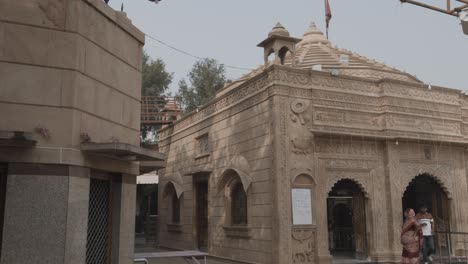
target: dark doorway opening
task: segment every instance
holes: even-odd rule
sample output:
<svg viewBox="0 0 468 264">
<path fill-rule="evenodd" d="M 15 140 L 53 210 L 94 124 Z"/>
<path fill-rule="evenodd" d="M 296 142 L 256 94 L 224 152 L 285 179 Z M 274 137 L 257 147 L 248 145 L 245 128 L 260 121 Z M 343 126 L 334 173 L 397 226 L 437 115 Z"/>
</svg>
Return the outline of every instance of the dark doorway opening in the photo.
<svg viewBox="0 0 468 264">
<path fill-rule="evenodd" d="M 428 211 L 432 214 L 435 219 L 441 221 L 439 222 L 448 228 L 449 212 L 448 200 L 447 196 L 438 183 L 431 176 L 426 174 L 422 174 L 414 178 L 410 183 L 404 193 L 402 200 L 403 210 L 409 208 L 413 208 L 416 213 L 421 205 L 425 205 L 428 207 Z"/>
<path fill-rule="evenodd" d="M 329 241 L 329 249 L 331 254 L 336 258 L 346 258 L 367 259 L 366 219 L 365 212 L 365 197 L 359 186 L 352 180 L 348 179 L 344 179 L 337 182 L 329 193 L 327 201 Z"/>
<path fill-rule="evenodd" d="M 402 198 L 402 209 L 412 208 L 417 213 L 420 207 L 423 205 L 427 206 L 428 212 L 431 213 L 434 219 L 436 233 L 438 231 L 444 232 L 449 231 L 450 227 L 449 221 L 450 221 L 449 201 L 447 195 L 436 180 L 430 174 L 421 174 L 414 178 L 407 187 Z M 443 236 L 436 236 L 436 249 L 440 249 L 443 253 L 448 250 L 447 247 L 447 242 Z M 403 211 L 402 216 L 403 218 Z"/>
<path fill-rule="evenodd" d="M 196 200 L 195 198 L 196 206 L 196 228 L 197 246 L 200 251 L 207 251 L 208 247 L 208 179 L 200 179 L 195 182 L 195 190 Z"/>
<path fill-rule="evenodd" d="M 6 166 L 4 166 L 0 165 L 0 257 L 1 259 L 2 251 L 3 231 L 4 220 L 5 206 L 7 178 L 7 171 Z"/>
<path fill-rule="evenodd" d="M 86 257 L 86 264 L 102 263 L 103 264 L 110 264 L 112 257 L 111 253 L 112 243 L 112 174 L 104 172 L 92 171 L 90 182 L 88 209 L 88 225 L 87 234 Z"/>
</svg>

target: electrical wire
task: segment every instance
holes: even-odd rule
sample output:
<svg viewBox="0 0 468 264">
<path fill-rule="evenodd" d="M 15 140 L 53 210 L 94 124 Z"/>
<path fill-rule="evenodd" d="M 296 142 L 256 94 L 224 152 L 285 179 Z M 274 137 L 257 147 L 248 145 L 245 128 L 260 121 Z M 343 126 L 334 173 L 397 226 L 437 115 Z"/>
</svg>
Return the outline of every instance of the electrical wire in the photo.
<svg viewBox="0 0 468 264">
<path fill-rule="evenodd" d="M 144 33 L 147 37 L 167 47 L 185 55 L 189 56 L 198 60 L 203 60 L 204 58 L 192 54 L 188 52 L 182 50 L 164 42 L 148 34 Z M 226 68 L 230 68 L 234 69 L 250 71 L 254 69 L 252 69 L 246 68 L 228 65 L 226 64 L 220 63 L 220 65 L 222 65 L 226 67 Z"/>
</svg>

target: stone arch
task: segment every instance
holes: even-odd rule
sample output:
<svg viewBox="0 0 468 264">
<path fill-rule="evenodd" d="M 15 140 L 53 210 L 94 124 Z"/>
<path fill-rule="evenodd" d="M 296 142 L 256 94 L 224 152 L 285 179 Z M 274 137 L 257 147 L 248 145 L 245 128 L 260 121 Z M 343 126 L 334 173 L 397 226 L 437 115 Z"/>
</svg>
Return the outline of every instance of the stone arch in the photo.
<svg viewBox="0 0 468 264">
<path fill-rule="evenodd" d="M 291 55 L 292 56 L 293 51 L 290 50 L 289 47 L 285 46 L 282 46 L 278 51 L 277 55 L 280 61 L 280 64 L 283 65 L 284 65 L 287 53 L 289 52 Z M 293 57 L 292 59 L 294 59 Z"/>
<path fill-rule="evenodd" d="M 233 181 L 238 177 L 240 180 L 246 193 L 250 186 L 252 182 L 251 172 L 251 168 L 246 158 L 242 156 L 238 155 L 231 159 L 227 167 L 222 171 L 220 179 L 217 186 L 218 193 L 222 191 L 226 185 Z"/>
<path fill-rule="evenodd" d="M 403 195 L 414 182 L 418 177 L 425 176 L 430 178 L 436 182 L 445 194 L 446 195 L 448 199 L 452 199 L 452 193 L 447 186 L 443 179 L 430 173 L 427 173 L 423 172 L 425 173 L 420 173 L 415 176 L 414 176 L 408 181 L 404 188 L 401 193 Z"/>
<path fill-rule="evenodd" d="M 449 174 L 452 170 L 452 166 L 449 164 L 440 163 L 442 164 L 422 164 L 409 162 L 405 162 L 400 164 L 399 176 L 400 174 L 401 176 L 399 191 L 402 196 L 410 184 L 417 176 L 422 175 L 428 175 L 438 183 L 444 191 L 450 200 L 453 196 L 452 186 L 449 180 Z"/>
<path fill-rule="evenodd" d="M 348 180 L 354 183 L 364 195 L 364 198 L 369 199 L 369 193 L 363 184 L 359 181 L 355 179 L 348 177 L 339 177 L 341 178 L 337 178 L 330 182 L 326 189 L 327 191 L 327 196 L 329 192 L 330 193 L 337 184 L 339 182 L 343 180 Z"/>
<path fill-rule="evenodd" d="M 166 177 L 166 181 L 167 181 L 163 189 L 163 196 L 165 197 L 167 194 L 169 190 L 170 186 L 173 186 L 175 191 L 178 198 L 182 195 L 183 191 L 183 180 L 182 176 L 179 172 L 175 172 L 175 173 Z"/>
<path fill-rule="evenodd" d="M 305 177 L 309 179 L 309 184 L 315 186 L 317 182 L 313 176 L 311 175 L 313 174 L 311 170 L 309 169 L 296 169 L 292 171 L 291 178 L 291 184 L 293 184 L 300 180 L 301 177 Z"/>
<path fill-rule="evenodd" d="M 265 50 L 264 59 L 266 66 L 269 61 L 269 58 L 271 54 L 275 54 L 273 56 L 273 60 L 272 60 L 273 62 L 276 58 L 276 53 L 273 47 L 269 49 L 267 49 Z"/>
</svg>

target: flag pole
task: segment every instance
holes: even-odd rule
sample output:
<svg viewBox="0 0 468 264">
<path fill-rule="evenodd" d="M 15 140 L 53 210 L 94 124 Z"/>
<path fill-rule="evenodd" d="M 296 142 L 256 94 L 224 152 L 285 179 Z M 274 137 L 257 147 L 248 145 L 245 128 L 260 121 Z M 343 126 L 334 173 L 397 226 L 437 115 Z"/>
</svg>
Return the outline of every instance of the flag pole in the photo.
<svg viewBox="0 0 468 264">
<path fill-rule="evenodd" d="M 330 5 L 328 0 L 324 0 L 325 8 L 326 27 L 326 36 L 328 40 L 329 34 L 329 23 L 332 17 Z"/>
</svg>

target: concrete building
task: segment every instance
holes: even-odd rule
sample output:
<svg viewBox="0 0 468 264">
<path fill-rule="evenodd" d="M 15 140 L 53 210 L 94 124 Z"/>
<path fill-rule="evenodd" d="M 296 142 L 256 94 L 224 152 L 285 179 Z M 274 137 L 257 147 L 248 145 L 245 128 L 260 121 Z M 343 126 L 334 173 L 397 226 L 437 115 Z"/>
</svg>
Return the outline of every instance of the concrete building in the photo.
<svg viewBox="0 0 468 264">
<path fill-rule="evenodd" d="M 45 263 L 50 264 L 116 263 L 123 264 L 133 263 L 136 176 L 139 172 L 139 160 L 159 162 L 165 158 L 161 153 L 140 148 L 139 132 L 140 126 L 142 49 L 145 35 L 134 27 L 124 13 L 116 12 L 100 0 L 33 0 L 29 1 L 1 0 L 0 5 L 0 217 L 1 264 Z"/>
<path fill-rule="evenodd" d="M 335 48 L 313 24 L 301 39 L 291 37 L 286 29 L 278 24 L 259 45 L 264 49 L 265 65 L 225 87 L 211 102 L 160 131 L 160 150 L 168 156 L 166 169 L 161 172 L 160 189 L 161 245 L 173 248 L 206 250 L 210 255 L 243 263 L 331 263 L 333 258 L 345 253 L 350 258 L 379 262 L 398 263 L 401 255 L 400 233 L 404 209 L 426 203 L 435 217 L 438 230 L 468 231 L 467 147 L 468 143 L 468 98 L 458 90 L 427 85 L 411 75 L 346 50 Z M 453 241 L 452 255 L 464 254 L 463 244 Z M 448 242 L 440 239 L 441 250 L 447 251 Z"/>
</svg>

